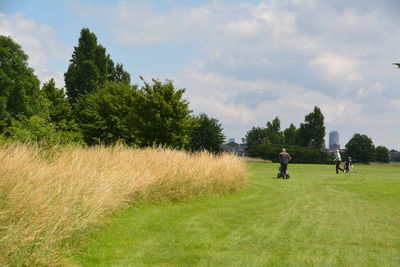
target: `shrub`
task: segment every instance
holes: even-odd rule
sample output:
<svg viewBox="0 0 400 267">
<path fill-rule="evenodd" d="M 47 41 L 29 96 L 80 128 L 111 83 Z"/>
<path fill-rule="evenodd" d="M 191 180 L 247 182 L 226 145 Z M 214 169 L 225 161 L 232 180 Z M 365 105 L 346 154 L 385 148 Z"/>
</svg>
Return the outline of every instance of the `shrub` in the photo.
<svg viewBox="0 0 400 267">
<path fill-rule="evenodd" d="M 33 116 L 28 119 L 27 117 L 20 116 L 18 120 L 13 120 L 10 127 L 6 128 L 5 133 L 11 140 L 23 142 L 28 143 L 36 143 L 50 145 L 60 144 L 77 143 L 82 143 L 82 135 L 76 130 L 57 130 L 55 125 L 49 122 L 41 117 L 37 116 Z M 64 128 L 69 129 L 73 126 L 65 125 Z M 60 123 L 59 128 L 62 128 L 63 124 Z"/>
</svg>

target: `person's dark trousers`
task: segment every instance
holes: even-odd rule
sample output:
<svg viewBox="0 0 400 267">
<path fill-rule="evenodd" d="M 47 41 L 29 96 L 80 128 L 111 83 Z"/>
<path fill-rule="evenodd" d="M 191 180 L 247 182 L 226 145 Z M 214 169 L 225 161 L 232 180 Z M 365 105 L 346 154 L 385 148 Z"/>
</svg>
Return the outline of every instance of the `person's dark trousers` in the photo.
<svg viewBox="0 0 400 267">
<path fill-rule="evenodd" d="M 338 174 L 338 170 L 341 170 L 343 173 L 343 169 L 340 168 L 340 161 L 336 161 L 336 174 Z"/>
<path fill-rule="evenodd" d="M 286 172 L 287 172 L 287 168 L 288 164 L 286 163 L 281 163 L 281 170 L 283 175 L 282 177 L 283 179 L 287 179 Z"/>
</svg>

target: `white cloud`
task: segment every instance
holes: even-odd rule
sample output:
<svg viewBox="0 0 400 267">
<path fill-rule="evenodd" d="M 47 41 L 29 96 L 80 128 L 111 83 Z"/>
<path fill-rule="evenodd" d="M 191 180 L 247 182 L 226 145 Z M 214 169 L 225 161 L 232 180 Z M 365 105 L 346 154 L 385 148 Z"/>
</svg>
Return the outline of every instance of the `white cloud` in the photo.
<svg viewBox="0 0 400 267">
<path fill-rule="evenodd" d="M 63 79 L 59 73 L 49 69 L 48 65 L 52 60 L 57 59 L 68 61 L 68 57 L 71 53 L 67 47 L 56 39 L 53 28 L 49 26 L 41 24 L 26 18 L 20 13 L 10 15 L 6 14 L 0 13 L 0 34 L 12 37 L 22 48 L 29 57 L 28 63 L 35 71 L 41 81 L 44 82 L 50 78 L 54 78 L 58 86 L 62 87 L 64 83 Z"/>
<path fill-rule="evenodd" d="M 396 98 L 398 99 L 394 99 L 390 100 L 389 104 L 391 108 L 395 110 L 400 111 L 400 98 Z"/>
<path fill-rule="evenodd" d="M 292 122 L 297 125 L 304 120 L 304 116 L 312 111 L 315 105 L 320 107 L 325 117 L 326 124 L 355 123 L 366 119 L 361 112 L 362 105 L 350 99 L 339 100 L 320 92 L 311 90 L 307 90 L 295 84 L 291 84 L 286 82 L 273 82 L 266 80 L 248 81 L 244 80 L 240 80 L 214 73 L 205 73 L 195 69 L 188 69 L 173 77 L 179 87 L 184 85 L 188 88 L 187 95 L 192 106 L 196 111 L 207 112 L 220 119 L 226 124 L 239 124 L 248 126 L 253 125 L 264 125 L 267 120 L 272 120 L 276 115 L 286 122 Z M 256 107 L 250 107 L 237 102 L 238 98 L 243 91 L 249 93 L 259 91 L 267 92 L 272 98 L 261 101 Z"/>
<path fill-rule="evenodd" d="M 292 122 L 298 125 L 315 106 L 320 107 L 324 114 L 327 129 L 343 129 L 343 136 L 350 137 L 355 132 L 374 132 L 371 127 L 392 125 L 395 118 L 388 109 L 379 109 L 380 101 L 389 101 L 385 94 L 397 95 L 395 72 L 388 73 L 391 67 L 391 58 L 400 40 L 400 30 L 393 21 L 378 9 L 359 11 L 353 8 L 333 9 L 317 1 L 293 1 L 261 2 L 257 4 L 213 1 L 196 7 L 174 6 L 162 11 L 157 10 L 154 5 L 124 2 L 96 8 L 97 17 L 110 17 L 106 27 L 117 42 L 127 46 L 170 43 L 184 43 L 193 48 L 193 56 L 189 63 L 176 73 L 165 73 L 165 78 L 173 78 L 180 87 L 185 87 L 193 109 L 199 112 L 205 112 L 220 119 L 225 126 L 239 138 L 253 125 L 262 125 L 276 116 L 280 117 L 284 126 Z M 257 98 L 260 92 L 270 95 L 271 99 L 259 99 L 249 104 L 238 99 L 244 94 Z M 373 137 L 383 141 L 386 134 L 382 131 Z M 94 9 L 80 4 L 79 9 L 83 12 Z"/>
<path fill-rule="evenodd" d="M 357 72 L 357 61 L 341 56 L 330 54 L 325 54 L 317 57 L 309 62 L 310 66 L 315 66 L 318 70 L 326 74 L 328 78 L 334 80 L 343 78 L 349 81 L 358 81 L 362 79 L 362 75 Z"/>
<path fill-rule="evenodd" d="M 375 97 L 380 96 L 384 93 L 385 90 L 384 85 L 378 82 L 377 82 L 368 87 L 360 87 L 357 91 L 357 97 L 359 98 L 363 98 L 369 96 Z"/>
</svg>

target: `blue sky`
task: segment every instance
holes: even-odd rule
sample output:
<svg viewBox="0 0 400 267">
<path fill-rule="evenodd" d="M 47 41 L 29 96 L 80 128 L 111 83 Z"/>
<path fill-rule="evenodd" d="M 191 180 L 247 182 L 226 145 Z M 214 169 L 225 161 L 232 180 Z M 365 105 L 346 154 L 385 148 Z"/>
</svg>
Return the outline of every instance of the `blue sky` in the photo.
<svg viewBox="0 0 400 267">
<path fill-rule="evenodd" d="M 105 47 L 113 60 L 122 64 L 131 75 L 134 83 L 139 83 L 139 74 L 147 78 L 172 79 L 178 88 L 186 88 L 186 96 L 194 113 L 204 112 L 220 120 L 224 128 L 225 135 L 239 141 L 252 126 L 263 126 L 278 115 L 283 130 L 292 123 L 297 127 L 304 121 L 304 116 L 312 111 L 314 106 L 320 107 L 324 115 L 327 134 L 334 129 L 340 132 L 340 142 L 343 147 L 354 133 L 366 134 L 378 145 L 400 150 L 400 92 L 399 87 L 400 71 L 391 64 L 400 61 L 400 17 L 398 13 L 400 2 L 394 0 L 372 1 L 367 0 L 353 1 L 278 0 L 264 1 L 172 1 L 54 1 L 0 0 L 0 34 L 9 35 L 19 43 L 30 57 L 29 62 L 42 82 L 55 77 L 58 86 L 63 87 L 63 74 L 66 70 L 74 47 L 77 43 L 81 28 L 88 27 L 97 35 L 99 43 Z"/>
</svg>

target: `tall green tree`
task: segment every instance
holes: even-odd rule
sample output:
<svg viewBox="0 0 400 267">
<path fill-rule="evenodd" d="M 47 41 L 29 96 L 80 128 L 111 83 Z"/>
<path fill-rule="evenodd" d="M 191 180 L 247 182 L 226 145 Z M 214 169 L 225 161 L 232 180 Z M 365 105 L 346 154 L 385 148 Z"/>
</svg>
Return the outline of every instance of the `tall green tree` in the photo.
<svg viewBox="0 0 400 267">
<path fill-rule="evenodd" d="M 50 121 L 56 124 L 63 122 L 68 122 L 73 120 L 72 108 L 69 102 L 66 97 L 63 89 L 56 88 L 55 82 L 53 78 L 52 78 L 42 86 L 42 91 L 49 102 L 50 103 L 49 107 L 49 111 Z"/>
<path fill-rule="evenodd" d="M 267 133 L 265 128 L 261 127 L 251 127 L 253 128 L 246 132 L 245 138 L 243 138 L 243 142 L 245 143 L 247 147 L 250 147 L 260 145 L 266 142 L 267 136 Z M 268 143 L 269 141 L 269 140 L 267 141 Z"/>
<path fill-rule="evenodd" d="M 296 143 L 297 130 L 295 126 L 291 123 L 289 127 L 283 131 L 284 141 L 285 144 L 288 145 L 295 145 Z"/>
<path fill-rule="evenodd" d="M 272 144 L 282 144 L 284 140 L 283 134 L 280 129 L 280 121 L 278 117 L 277 117 L 271 122 L 268 121 L 266 125 L 267 126 L 265 132 L 266 130 L 267 137 L 271 143 Z"/>
<path fill-rule="evenodd" d="M 83 28 L 81 31 L 77 46 L 74 49 L 67 72 L 64 74 L 65 80 L 66 91 L 71 103 L 76 103 L 80 97 L 91 92 L 103 86 L 106 81 L 115 81 L 130 84 L 130 77 L 121 64 L 115 65 L 108 54 L 106 54 L 106 49 L 97 42 L 97 36 L 87 28 Z"/>
<path fill-rule="evenodd" d="M 346 150 L 346 156 L 348 156 L 352 157 L 355 161 L 364 163 L 368 163 L 375 160 L 375 148 L 371 138 L 370 138 L 366 135 L 362 135 L 357 133 L 353 135 L 353 136 L 348 142 L 345 146 Z"/>
<path fill-rule="evenodd" d="M 172 81 L 168 80 L 164 82 L 154 79 L 152 80 L 152 84 L 147 83 L 141 78 L 144 83 L 143 87 L 136 91 L 137 95 L 136 102 L 136 115 L 137 135 L 142 146 L 163 145 L 176 148 L 182 148 L 188 144 L 191 127 L 191 121 L 189 103 L 183 96 L 185 89 L 176 89 Z"/>
<path fill-rule="evenodd" d="M 35 75 L 33 69 L 28 66 L 28 57 L 19 45 L 9 37 L 0 35 L 0 125 L 3 126 L 10 125 L 12 119 L 14 119 L 20 116 L 29 117 L 35 115 L 46 116 L 46 109 L 48 104 L 40 90 L 38 78 Z"/>
<path fill-rule="evenodd" d="M 245 150 L 247 155 L 251 157 L 254 156 L 258 156 L 259 154 L 260 147 L 263 145 L 270 145 L 271 143 L 269 139 L 267 137 L 267 133 L 266 128 L 260 127 L 252 127 L 246 134 L 242 141 L 246 144 L 246 146 Z"/>
<path fill-rule="evenodd" d="M 386 163 L 390 162 L 389 161 L 389 152 L 388 148 L 387 148 L 383 146 L 377 146 L 376 149 L 376 161 Z"/>
<path fill-rule="evenodd" d="M 135 122 L 136 106 L 136 87 L 121 83 L 108 82 L 102 87 L 93 93 L 83 96 L 76 106 L 76 114 L 79 126 L 84 138 L 85 142 L 90 145 L 99 144 L 112 144 L 118 141 L 122 141 L 130 145 L 138 144 L 137 134 Z"/>
<path fill-rule="evenodd" d="M 221 147 L 225 139 L 225 137 L 223 133 L 223 129 L 221 124 L 216 118 L 212 118 L 208 117 L 206 113 L 202 113 L 197 117 L 195 119 L 196 123 L 190 134 L 189 141 L 189 149 L 193 151 L 206 150 L 212 152 L 217 153 L 221 151 Z"/>
<path fill-rule="evenodd" d="M 324 117 L 319 107 L 314 106 L 314 111 L 305 116 L 305 122 L 300 124 L 300 127 L 298 133 L 298 145 L 305 147 L 311 147 L 316 149 L 320 149 L 324 143 L 325 132 L 324 121 Z"/>
</svg>

